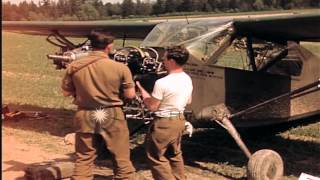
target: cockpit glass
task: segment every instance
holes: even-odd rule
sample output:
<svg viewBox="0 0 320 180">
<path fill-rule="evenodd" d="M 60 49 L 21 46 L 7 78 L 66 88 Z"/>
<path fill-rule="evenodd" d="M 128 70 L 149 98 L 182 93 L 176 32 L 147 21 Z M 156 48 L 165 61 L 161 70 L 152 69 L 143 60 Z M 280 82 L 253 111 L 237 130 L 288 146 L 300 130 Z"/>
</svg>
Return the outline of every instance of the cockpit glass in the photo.
<svg viewBox="0 0 320 180">
<path fill-rule="evenodd" d="M 199 20 L 187 22 L 188 21 L 179 21 L 160 23 L 153 29 L 142 43 L 141 46 L 148 47 L 166 47 L 176 45 L 182 45 L 186 47 L 189 51 L 191 55 L 198 59 L 203 61 L 207 61 L 212 54 L 218 49 L 223 36 L 232 25 L 230 19 L 223 19 L 219 20 Z"/>
</svg>

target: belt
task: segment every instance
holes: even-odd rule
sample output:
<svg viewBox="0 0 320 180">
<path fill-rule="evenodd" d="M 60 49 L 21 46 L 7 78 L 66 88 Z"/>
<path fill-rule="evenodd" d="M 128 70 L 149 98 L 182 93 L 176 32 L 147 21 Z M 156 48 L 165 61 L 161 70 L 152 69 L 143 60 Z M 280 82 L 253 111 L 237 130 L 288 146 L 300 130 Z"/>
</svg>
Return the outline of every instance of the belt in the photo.
<svg viewBox="0 0 320 180">
<path fill-rule="evenodd" d="M 180 118 L 178 119 L 183 118 L 184 118 L 184 113 L 179 113 L 174 115 L 172 114 L 169 116 L 160 116 L 156 114 L 155 115 L 156 118 L 163 119 L 161 118 L 166 119 L 173 119 Z"/>
<path fill-rule="evenodd" d="M 164 110 L 162 111 L 158 111 L 154 112 L 154 115 L 158 117 L 171 117 L 180 116 L 182 114 L 183 116 L 184 112 L 182 111 L 177 111 L 171 110 L 173 111 L 169 110 Z"/>
</svg>

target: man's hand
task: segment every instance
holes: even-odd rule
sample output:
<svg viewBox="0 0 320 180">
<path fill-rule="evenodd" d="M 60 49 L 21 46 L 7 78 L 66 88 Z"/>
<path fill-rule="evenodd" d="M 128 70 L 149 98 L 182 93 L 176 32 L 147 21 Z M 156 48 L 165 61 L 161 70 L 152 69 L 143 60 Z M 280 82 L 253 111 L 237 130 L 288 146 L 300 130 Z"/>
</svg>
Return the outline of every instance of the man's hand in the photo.
<svg viewBox="0 0 320 180">
<path fill-rule="evenodd" d="M 150 95 L 142 86 L 139 81 L 136 81 L 136 85 L 141 93 L 141 94 L 144 100 L 144 98 L 149 98 L 150 96 Z"/>
<path fill-rule="evenodd" d="M 63 96 L 67 97 L 68 96 L 74 96 L 74 93 L 68 91 L 62 90 Z"/>
<path fill-rule="evenodd" d="M 193 127 L 191 123 L 187 121 L 185 123 L 185 131 L 187 131 L 189 135 L 189 137 L 192 137 L 193 129 Z"/>
<path fill-rule="evenodd" d="M 136 86 L 140 89 L 142 89 L 142 87 L 139 81 L 136 81 Z"/>
<path fill-rule="evenodd" d="M 147 108 L 151 111 L 155 111 L 159 108 L 160 102 L 161 101 L 157 99 L 152 97 L 141 85 L 139 81 L 136 81 L 136 85 L 139 89 L 141 93 L 141 95 L 143 99 L 143 101 Z"/>
<path fill-rule="evenodd" d="M 75 133 L 68 133 L 64 138 L 64 143 L 67 145 L 75 145 Z"/>
</svg>

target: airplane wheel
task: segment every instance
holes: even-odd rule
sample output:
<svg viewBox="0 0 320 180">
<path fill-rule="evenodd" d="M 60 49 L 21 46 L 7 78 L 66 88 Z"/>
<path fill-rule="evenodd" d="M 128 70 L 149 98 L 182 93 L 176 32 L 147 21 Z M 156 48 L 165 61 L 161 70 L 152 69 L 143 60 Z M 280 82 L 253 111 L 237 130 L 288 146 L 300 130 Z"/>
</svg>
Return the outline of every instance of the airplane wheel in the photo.
<svg viewBox="0 0 320 180">
<path fill-rule="evenodd" d="M 264 149 L 256 152 L 251 156 L 248 163 L 247 172 L 248 180 L 281 180 L 283 175 L 284 167 L 283 162 L 281 156 L 276 152 L 268 149 Z"/>
</svg>

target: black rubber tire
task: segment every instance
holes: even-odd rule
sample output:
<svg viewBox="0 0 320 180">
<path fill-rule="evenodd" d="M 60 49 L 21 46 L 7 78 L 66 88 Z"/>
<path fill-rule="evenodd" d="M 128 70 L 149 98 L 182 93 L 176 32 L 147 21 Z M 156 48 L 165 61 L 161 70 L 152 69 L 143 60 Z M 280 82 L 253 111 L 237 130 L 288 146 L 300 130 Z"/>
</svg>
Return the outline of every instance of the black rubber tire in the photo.
<svg viewBox="0 0 320 180">
<path fill-rule="evenodd" d="M 250 157 L 247 168 L 247 174 L 248 180 L 282 180 L 283 178 L 284 166 L 283 161 L 281 157 L 277 152 L 267 149 L 263 149 L 256 152 Z"/>
</svg>

